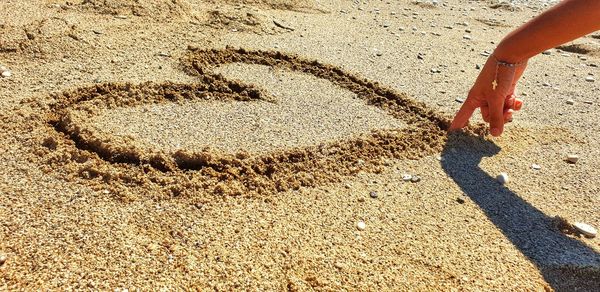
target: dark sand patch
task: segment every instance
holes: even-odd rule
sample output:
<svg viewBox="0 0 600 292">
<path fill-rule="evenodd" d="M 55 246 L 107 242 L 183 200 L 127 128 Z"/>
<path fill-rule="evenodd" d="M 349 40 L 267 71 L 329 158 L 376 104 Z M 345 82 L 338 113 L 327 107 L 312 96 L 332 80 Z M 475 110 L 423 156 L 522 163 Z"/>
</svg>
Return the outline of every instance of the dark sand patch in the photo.
<svg viewBox="0 0 600 292">
<path fill-rule="evenodd" d="M 76 5 L 79 9 L 86 10 L 101 14 L 118 15 L 124 15 L 145 16 L 153 18 L 161 18 L 185 15 L 189 13 L 189 6 L 186 1 L 180 0 L 152 0 L 148 1 L 126 0 L 85 0 Z M 73 4 L 65 4 L 69 6 Z"/>
<path fill-rule="evenodd" d="M 264 9 L 269 9 L 284 10 L 300 12 L 326 12 L 320 8 L 318 1 L 310 0 L 226 0 L 222 1 L 216 0 L 206 0 L 207 3 L 221 4 L 226 3 L 231 5 L 244 6 L 251 6 L 260 7 Z"/>
<path fill-rule="evenodd" d="M 594 56 L 600 56 L 600 45 L 595 43 L 587 42 L 589 43 L 582 43 L 576 42 L 578 43 L 574 43 L 558 46 L 557 49 L 564 51 L 578 54 Z"/>
</svg>

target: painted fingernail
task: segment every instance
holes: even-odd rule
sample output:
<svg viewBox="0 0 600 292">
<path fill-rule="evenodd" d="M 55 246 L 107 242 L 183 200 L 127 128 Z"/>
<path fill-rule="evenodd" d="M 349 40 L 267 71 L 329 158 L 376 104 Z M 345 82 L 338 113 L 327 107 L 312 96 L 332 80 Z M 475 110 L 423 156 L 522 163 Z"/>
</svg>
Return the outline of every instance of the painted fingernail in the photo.
<svg viewBox="0 0 600 292">
<path fill-rule="evenodd" d="M 513 110 L 517 110 L 517 111 L 521 109 L 523 104 L 523 101 L 519 100 L 520 99 L 515 99 L 513 108 L 515 109 Z"/>
</svg>

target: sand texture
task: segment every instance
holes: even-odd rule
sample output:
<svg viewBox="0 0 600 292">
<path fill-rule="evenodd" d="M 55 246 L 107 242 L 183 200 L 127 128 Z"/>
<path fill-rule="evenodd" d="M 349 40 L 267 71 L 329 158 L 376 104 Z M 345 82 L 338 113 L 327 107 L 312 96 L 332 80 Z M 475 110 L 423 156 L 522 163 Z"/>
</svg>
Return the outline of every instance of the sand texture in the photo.
<svg viewBox="0 0 600 292">
<path fill-rule="evenodd" d="M 600 85 L 600 33 L 595 33 L 532 58 L 517 91 L 526 104 L 501 138 L 490 138 L 478 115 L 464 133 L 447 135 L 451 116 L 459 107 L 486 58 L 503 35 L 549 6 L 554 1 L 419 1 L 158 0 L 0 1 L 0 64 L 12 72 L 0 82 L 0 291 L 52 290 L 349 291 L 600 291 L 600 240 L 575 233 L 570 222 L 580 221 L 600 228 Z M 495 179 L 502 171 L 511 178 L 504 186 Z M 568 154 L 580 155 L 577 164 L 565 161 Z"/>
<path fill-rule="evenodd" d="M 232 64 L 218 68 L 215 73 L 219 73 L 230 79 L 234 79 L 263 88 L 269 99 L 256 102 L 228 102 L 214 101 L 158 106 L 145 106 L 108 111 L 94 122 L 93 127 L 99 131 L 104 131 L 120 136 L 129 136 L 138 141 L 144 141 L 151 147 L 165 148 L 171 151 L 183 149 L 191 150 L 212 147 L 222 151 L 234 153 L 241 151 L 266 153 L 273 150 L 316 145 L 352 137 L 354 135 L 368 133 L 374 129 L 401 129 L 404 123 L 395 119 L 376 107 L 370 107 L 360 100 L 351 92 L 335 86 L 328 81 L 304 74 L 275 70 L 268 66 Z M 165 116 L 163 112 L 171 112 L 171 115 Z"/>
</svg>

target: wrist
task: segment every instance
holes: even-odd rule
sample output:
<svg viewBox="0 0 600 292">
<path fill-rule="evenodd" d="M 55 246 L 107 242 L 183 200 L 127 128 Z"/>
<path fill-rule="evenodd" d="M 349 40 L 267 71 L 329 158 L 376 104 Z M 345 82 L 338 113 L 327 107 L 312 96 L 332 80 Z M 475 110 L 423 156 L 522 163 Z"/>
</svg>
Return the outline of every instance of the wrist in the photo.
<svg viewBox="0 0 600 292">
<path fill-rule="evenodd" d="M 520 63 L 524 62 L 529 58 L 525 54 L 519 51 L 519 49 L 511 45 L 510 41 L 506 40 L 501 41 L 496 48 L 493 53 L 497 60 L 508 63 Z"/>
</svg>

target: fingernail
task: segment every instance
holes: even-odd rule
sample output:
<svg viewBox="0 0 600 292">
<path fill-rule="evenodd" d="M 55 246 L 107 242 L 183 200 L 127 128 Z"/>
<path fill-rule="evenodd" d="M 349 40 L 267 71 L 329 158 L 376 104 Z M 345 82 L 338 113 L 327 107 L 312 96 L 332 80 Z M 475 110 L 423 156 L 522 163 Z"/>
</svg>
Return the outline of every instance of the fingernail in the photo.
<svg viewBox="0 0 600 292">
<path fill-rule="evenodd" d="M 516 99 L 514 103 L 514 109 L 518 111 L 519 110 L 520 110 L 523 104 L 524 103 L 520 100 Z"/>
<path fill-rule="evenodd" d="M 498 128 L 492 128 L 490 131 L 493 137 L 494 136 L 496 137 L 501 135 L 501 130 Z"/>
</svg>

